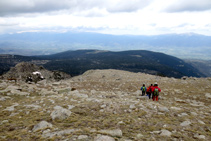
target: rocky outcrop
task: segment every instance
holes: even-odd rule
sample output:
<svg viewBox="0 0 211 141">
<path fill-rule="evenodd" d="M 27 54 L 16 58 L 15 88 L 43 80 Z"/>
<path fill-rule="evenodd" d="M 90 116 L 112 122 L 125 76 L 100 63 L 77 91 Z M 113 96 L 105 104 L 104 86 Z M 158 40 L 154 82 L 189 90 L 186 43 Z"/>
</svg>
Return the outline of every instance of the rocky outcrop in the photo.
<svg viewBox="0 0 211 141">
<path fill-rule="evenodd" d="M 51 80 L 55 80 L 57 81 L 65 79 L 69 79 L 70 77 L 71 76 L 67 74 L 59 71 L 49 71 L 44 68 L 45 67 L 35 65 L 35 64 L 30 63 L 26 62 L 23 62 L 16 65 L 16 66 L 11 68 L 7 73 L 3 75 L 3 78 L 9 80 L 22 81 L 33 82 L 37 83 L 37 82 L 42 80 L 44 79 Z"/>
</svg>

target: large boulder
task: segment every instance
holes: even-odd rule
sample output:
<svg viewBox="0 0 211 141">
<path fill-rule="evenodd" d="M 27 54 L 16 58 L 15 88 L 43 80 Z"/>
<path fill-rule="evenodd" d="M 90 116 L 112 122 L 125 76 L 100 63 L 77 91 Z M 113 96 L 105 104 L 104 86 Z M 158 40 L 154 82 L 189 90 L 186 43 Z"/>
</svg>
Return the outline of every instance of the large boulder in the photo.
<svg viewBox="0 0 211 141">
<path fill-rule="evenodd" d="M 51 116 L 52 120 L 59 119 L 59 120 L 63 120 L 67 118 L 71 115 L 71 111 L 69 111 L 69 110 L 59 106 L 54 107 L 55 110 L 51 113 Z"/>
</svg>

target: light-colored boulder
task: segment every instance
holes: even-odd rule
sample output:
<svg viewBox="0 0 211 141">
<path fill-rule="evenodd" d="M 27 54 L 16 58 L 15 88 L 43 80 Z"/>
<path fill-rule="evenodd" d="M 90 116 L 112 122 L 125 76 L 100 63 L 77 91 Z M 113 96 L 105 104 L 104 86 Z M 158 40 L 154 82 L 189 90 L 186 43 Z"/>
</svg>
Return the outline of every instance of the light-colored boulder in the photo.
<svg viewBox="0 0 211 141">
<path fill-rule="evenodd" d="M 207 98 L 211 98 L 211 94 L 210 93 L 206 93 L 205 96 Z"/>
<path fill-rule="evenodd" d="M 117 129 L 113 130 L 100 130 L 99 133 L 105 134 L 115 137 L 122 137 L 122 131 L 120 129 Z"/>
<path fill-rule="evenodd" d="M 130 105 L 129 109 L 130 108 L 131 109 L 135 109 L 136 107 L 134 104 Z"/>
<path fill-rule="evenodd" d="M 67 118 L 71 115 L 71 111 L 70 111 L 67 109 L 63 108 L 59 106 L 54 107 L 55 110 L 51 113 L 51 117 L 53 120 L 58 119 L 63 120 Z"/>
<path fill-rule="evenodd" d="M 98 136 L 94 138 L 94 141 L 115 141 L 115 139 L 109 136 L 102 135 L 98 135 Z"/>
<path fill-rule="evenodd" d="M 169 112 L 169 109 L 167 107 L 159 106 L 158 107 L 158 111 L 161 112 Z"/>
<path fill-rule="evenodd" d="M 161 134 L 159 135 L 164 136 L 170 137 L 172 133 L 169 131 L 164 129 L 162 131 L 161 129 Z"/>
<path fill-rule="evenodd" d="M 203 135 L 201 135 L 195 134 L 194 137 L 195 139 L 204 140 L 207 138 Z"/>
<path fill-rule="evenodd" d="M 83 140 L 88 138 L 88 136 L 86 135 L 80 135 L 79 137 L 78 135 L 78 140 Z"/>
<path fill-rule="evenodd" d="M 181 123 L 180 126 L 188 126 L 192 123 L 189 121 L 185 121 Z"/>
<path fill-rule="evenodd" d="M 52 124 L 45 121 L 41 121 L 41 122 L 34 126 L 35 127 L 31 130 L 34 132 L 48 128 L 52 128 Z"/>
<path fill-rule="evenodd" d="M 199 123 L 205 125 L 205 123 L 203 121 L 199 120 L 198 121 Z"/>
</svg>

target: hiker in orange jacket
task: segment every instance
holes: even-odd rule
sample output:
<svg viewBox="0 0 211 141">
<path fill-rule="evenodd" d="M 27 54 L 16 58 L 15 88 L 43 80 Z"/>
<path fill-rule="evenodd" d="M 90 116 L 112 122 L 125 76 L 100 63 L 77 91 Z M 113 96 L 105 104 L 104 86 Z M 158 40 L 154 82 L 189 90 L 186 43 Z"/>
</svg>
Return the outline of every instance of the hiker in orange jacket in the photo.
<svg viewBox="0 0 211 141">
<path fill-rule="evenodd" d="M 158 101 L 159 92 L 161 92 L 161 90 L 158 86 L 157 82 L 155 82 L 153 89 L 152 87 L 152 92 L 153 96 L 152 97 L 154 102 L 156 98 L 156 101 Z"/>
</svg>

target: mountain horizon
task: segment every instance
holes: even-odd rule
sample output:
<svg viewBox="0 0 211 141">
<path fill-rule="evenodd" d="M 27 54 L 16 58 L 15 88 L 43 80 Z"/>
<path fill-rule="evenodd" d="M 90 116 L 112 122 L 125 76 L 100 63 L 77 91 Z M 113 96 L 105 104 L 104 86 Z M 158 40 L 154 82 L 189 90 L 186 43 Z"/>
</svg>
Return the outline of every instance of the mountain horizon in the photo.
<svg viewBox="0 0 211 141">
<path fill-rule="evenodd" d="M 67 32 L 63 33 L 49 32 L 23 32 L 25 33 L 5 34 L 0 35 L 0 54 L 11 54 L 32 56 L 33 55 L 44 55 L 53 54 L 69 50 L 91 49 L 106 50 L 116 51 L 135 50 L 144 50 L 155 51 L 160 52 L 178 57 L 182 59 L 198 59 L 211 60 L 210 54 L 211 52 L 211 36 L 207 36 L 193 33 L 175 34 L 151 35 L 116 35 L 95 33 L 85 32 Z"/>
</svg>

